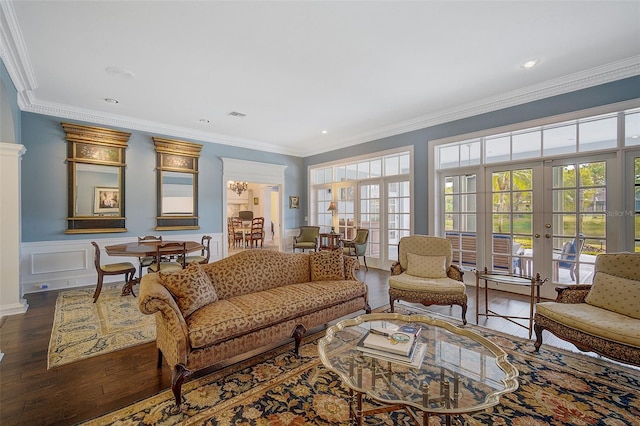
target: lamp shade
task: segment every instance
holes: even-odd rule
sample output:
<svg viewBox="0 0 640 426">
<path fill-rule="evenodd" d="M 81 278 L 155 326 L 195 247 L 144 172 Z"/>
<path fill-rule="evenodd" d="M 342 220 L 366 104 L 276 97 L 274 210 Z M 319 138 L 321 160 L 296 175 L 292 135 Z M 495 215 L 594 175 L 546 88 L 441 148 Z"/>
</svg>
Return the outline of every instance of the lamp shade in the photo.
<svg viewBox="0 0 640 426">
<path fill-rule="evenodd" d="M 336 211 L 338 210 L 335 202 L 331 201 L 329 206 L 327 210 L 330 211 Z"/>
</svg>

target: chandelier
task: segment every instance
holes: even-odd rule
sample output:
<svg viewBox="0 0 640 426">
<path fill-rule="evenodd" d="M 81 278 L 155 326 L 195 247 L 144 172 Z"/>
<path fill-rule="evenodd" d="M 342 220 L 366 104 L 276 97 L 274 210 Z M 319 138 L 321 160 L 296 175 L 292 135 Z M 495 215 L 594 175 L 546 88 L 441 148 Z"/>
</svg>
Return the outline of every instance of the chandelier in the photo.
<svg viewBox="0 0 640 426">
<path fill-rule="evenodd" d="M 246 191 L 248 187 L 248 183 L 246 182 L 233 181 L 229 181 L 228 186 L 229 189 L 235 192 L 240 196 L 242 192 Z"/>
</svg>

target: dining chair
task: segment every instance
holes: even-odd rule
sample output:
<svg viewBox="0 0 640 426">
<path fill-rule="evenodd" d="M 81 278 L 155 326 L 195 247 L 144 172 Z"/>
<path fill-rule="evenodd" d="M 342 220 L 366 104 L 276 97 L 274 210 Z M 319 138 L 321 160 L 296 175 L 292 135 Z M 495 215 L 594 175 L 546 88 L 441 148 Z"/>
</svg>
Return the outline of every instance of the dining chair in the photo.
<svg viewBox="0 0 640 426">
<path fill-rule="evenodd" d="M 98 275 L 96 287 L 93 297 L 93 303 L 95 303 L 100 295 L 103 283 L 103 277 L 106 275 L 116 275 L 125 274 L 125 283 L 123 289 L 123 294 L 128 294 L 129 291 L 134 297 L 135 295 L 132 288 L 134 275 L 135 276 L 136 268 L 131 262 L 125 262 L 101 265 L 100 258 L 100 250 L 99 245 L 95 242 L 90 242 L 94 247 L 94 263 Z"/>
<path fill-rule="evenodd" d="M 259 217 L 252 219 L 251 229 L 249 237 L 251 246 L 252 249 L 255 241 L 256 249 L 258 241 L 260 241 L 260 247 L 263 248 L 264 236 L 264 217 Z"/>
<path fill-rule="evenodd" d="M 139 277 L 143 276 L 142 275 L 142 268 L 147 267 L 152 264 L 155 260 L 155 256 L 144 256 L 138 258 L 139 262 Z M 157 243 L 162 242 L 162 236 L 157 236 L 150 235 L 146 236 L 138 237 L 138 244 L 142 244 L 146 242 L 149 243 Z"/>
<path fill-rule="evenodd" d="M 241 247 L 245 240 L 242 219 L 238 217 L 231 218 L 232 233 L 233 243 L 234 247 L 238 247 L 240 243 Z"/>
<path fill-rule="evenodd" d="M 184 268 L 186 255 L 186 242 L 167 242 L 158 244 L 156 251 L 156 254 L 154 262 L 148 266 L 148 272 L 167 272 L 180 270 Z M 169 261 L 164 259 L 167 254 L 170 254 L 177 257 L 178 261 Z"/>
<path fill-rule="evenodd" d="M 192 263 L 196 263 L 205 264 L 209 263 L 210 257 L 210 242 L 213 237 L 205 235 L 201 240 L 201 244 L 204 246 L 202 250 L 200 255 L 194 255 L 186 256 L 185 261 L 185 265 Z"/>
</svg>

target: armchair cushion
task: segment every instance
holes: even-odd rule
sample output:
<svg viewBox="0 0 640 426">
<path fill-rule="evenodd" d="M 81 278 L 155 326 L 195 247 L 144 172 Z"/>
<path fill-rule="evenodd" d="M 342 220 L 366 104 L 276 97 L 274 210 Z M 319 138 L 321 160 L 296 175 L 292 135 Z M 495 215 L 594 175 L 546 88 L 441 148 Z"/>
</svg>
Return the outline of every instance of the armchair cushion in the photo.
<svg viewBox="0 0 640 426">
<path fill-rule="evenodd" d="M 433 278 L 427 279 L 411 275 L 405 272 L 399 275 L 394 275 L 389 278 L 389 283 L 390 287 L 396 290 L 422 292 L 449 294 L 459 294 L 464 295 L 466 288 L 463 282 L 454 280 L 450 278 Z"/>
<path fill-rule="evenodd" d="M 636 319 L 640 319 L 640 292 L 638 288 L 640 285 L 637 281 L 624 278 L 598 271 L 595 275 L 593 284 L 585 300 L 588 304 L 631 317 Z"/>
<path fill-rule="evenodd" d="M 406 273 L 413 276 L 425 278 L 447 278 L 446 266 L 446 256 L 424 256 L 413 253 L 407 253 L 408 264 Z"/>
<path fill-rule="evenodd" d="M 550 302 L 536 303 L 536 313 L 555 322 L 590 335 L 595 340 L 605 339 L 640 348 L 640 335 L 639 331 L 640 323 L 636 319 L 584 303 L 571 304 Z M 591 342 L 580 342 L 589 346 Z M 536 322 L 540 321 L 537 316 Z"/>
<path fill-rule="evenodd" d="M 204 306 L 214 302 L 218 299 L 215 289 L 209 278 L 200 265 L 201 264 L 191 264 L 185 269 L 170 273 L 160 273 L 160 279 L 162 283 L 169 291 L 175 299 L 180 310 L 185 318 L 189 317 L 192 313 Z"/>
<path fill-rule="evenodd" d="M 337 251 L 330 251 L 310 252 L 310 259 L 311 281 L 341 280 L 345 280 L 344 267 L 344 263 L 343 252 L 335 250 Z"/>
</svg>

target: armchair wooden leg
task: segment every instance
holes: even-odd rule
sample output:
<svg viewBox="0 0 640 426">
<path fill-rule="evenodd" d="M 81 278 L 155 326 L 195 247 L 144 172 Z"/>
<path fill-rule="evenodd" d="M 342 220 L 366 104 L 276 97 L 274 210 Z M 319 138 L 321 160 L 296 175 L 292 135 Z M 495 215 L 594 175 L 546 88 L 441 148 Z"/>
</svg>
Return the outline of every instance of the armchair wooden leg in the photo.
<svg viewBox="0 0 640 426">
<path fill-rule="evenodd" d="M 534 324 L 534 329 L 536 336 L 536 340 L 534 344 L 535 350 L 535 352 L 539 352 L 539 350 L 542 344 L 542 333 L 544 329 L 544 328 L 537 324 Z"/>
</svg>

